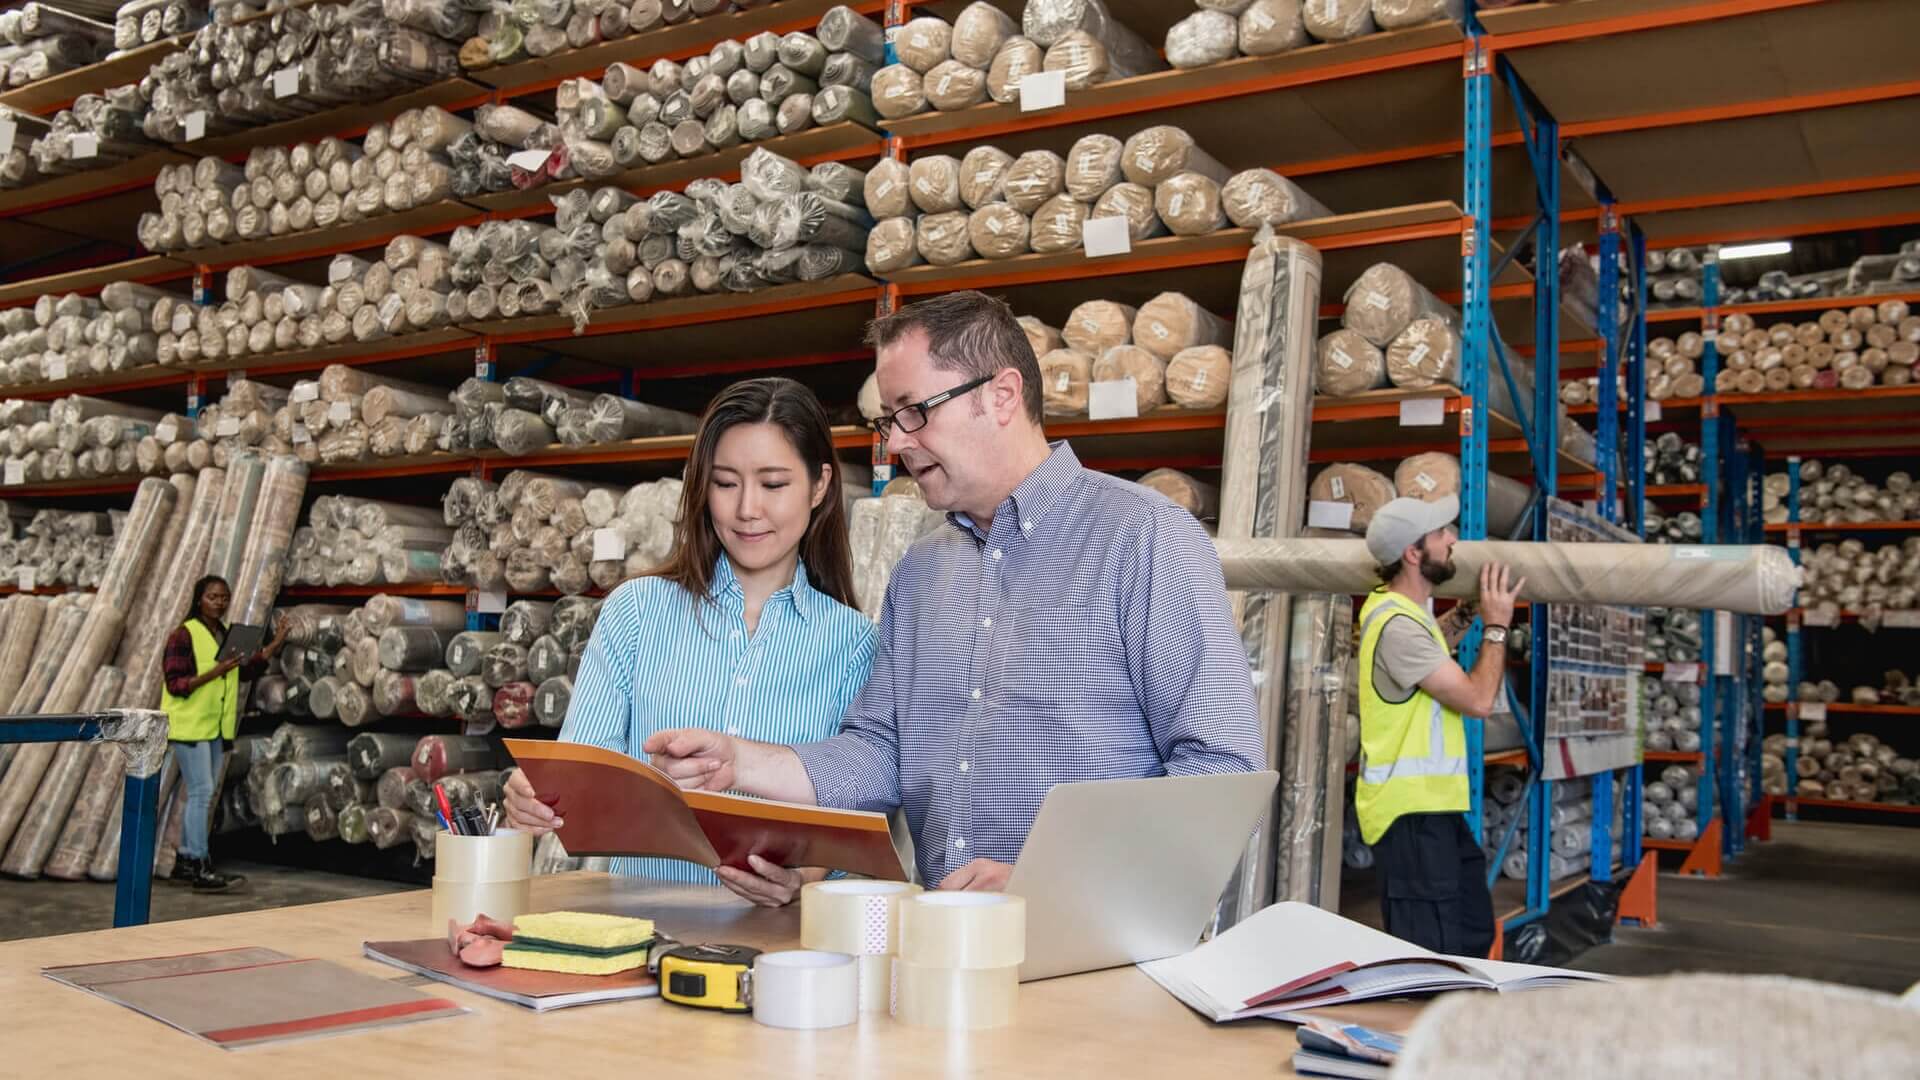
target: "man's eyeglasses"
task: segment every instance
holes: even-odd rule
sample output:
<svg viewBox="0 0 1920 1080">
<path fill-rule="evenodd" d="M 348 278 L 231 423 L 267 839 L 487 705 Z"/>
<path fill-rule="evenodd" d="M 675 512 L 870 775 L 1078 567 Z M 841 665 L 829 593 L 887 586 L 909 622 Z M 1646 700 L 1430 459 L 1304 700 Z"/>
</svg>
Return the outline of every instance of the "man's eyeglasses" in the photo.
<svg viewBox="0 0 1920 1080">
<path fill-rule="evenodd" d="M 985 376 L 955 387 L 917 403 L 905 406 L 898 410 L 874 419 L 873 425 L 883 440 L 888 438 L 896 427 L 903 432 L 911 433 L 921 429 L 928 423 L 928 414 L 935 408 L 991 381 L 992 376 Z"/>
</svg>

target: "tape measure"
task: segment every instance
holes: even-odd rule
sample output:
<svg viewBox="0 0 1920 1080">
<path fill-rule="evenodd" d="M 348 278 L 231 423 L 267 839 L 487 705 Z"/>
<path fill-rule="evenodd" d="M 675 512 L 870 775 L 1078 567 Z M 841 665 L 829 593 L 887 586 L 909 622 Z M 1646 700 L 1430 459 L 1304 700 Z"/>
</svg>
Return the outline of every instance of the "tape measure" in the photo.
<svg viewBox="0 0 1920 1080">
<path fill-rule="evenodd" d="M 743 946 L 703 944 L 673 947 L 657 954 L 653 966 L 662 999 L 684 1006 L 740 1013 L 752 1012 L 752 967 L 761 950 Z"/>
</svg>

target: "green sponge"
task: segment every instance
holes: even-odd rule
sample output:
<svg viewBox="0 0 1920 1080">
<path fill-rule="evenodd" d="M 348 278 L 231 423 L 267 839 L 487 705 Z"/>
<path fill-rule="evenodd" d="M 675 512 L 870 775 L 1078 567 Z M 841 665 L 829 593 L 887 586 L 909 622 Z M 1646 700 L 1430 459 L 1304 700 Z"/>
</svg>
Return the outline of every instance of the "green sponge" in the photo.
<svg viewBox="0 0 1920 1080">
<path fill-rule="evenodd" d="M 514 920 L 515 939 L 525 937 L 543 945 L 604 953 L 608 950 L 640 948 L 650 943 L 654 937 L 654 925 L 651 920 L 596 913 L 560 911 L 521 915 Z"/>
</svg>

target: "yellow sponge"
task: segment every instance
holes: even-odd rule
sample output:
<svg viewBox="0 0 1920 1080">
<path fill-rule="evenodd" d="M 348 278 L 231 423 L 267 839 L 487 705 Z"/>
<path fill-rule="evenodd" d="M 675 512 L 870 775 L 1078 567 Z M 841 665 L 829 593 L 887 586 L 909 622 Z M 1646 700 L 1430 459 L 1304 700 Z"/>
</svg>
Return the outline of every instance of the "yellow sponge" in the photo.
<svg viewBox="0 0 1920 1080">
<path fill-rule="evenodd" d="M 520 948 L 510 943 L 503 949 L 501 965 L 510 968 L 595 976 L 606 976 L 646 967 L 650 950 L 643 948 L 608 956 L 589 956 Z"/>
<path fill-rule="evenodd" d="M 523 936 L 540 942 L 600 951 L 640 947 L 652 942 L 655 927 L 651 920 L 597 913 L 560 911 L 521 915 L 514 920 L 515 938 Z"/>
</svg>

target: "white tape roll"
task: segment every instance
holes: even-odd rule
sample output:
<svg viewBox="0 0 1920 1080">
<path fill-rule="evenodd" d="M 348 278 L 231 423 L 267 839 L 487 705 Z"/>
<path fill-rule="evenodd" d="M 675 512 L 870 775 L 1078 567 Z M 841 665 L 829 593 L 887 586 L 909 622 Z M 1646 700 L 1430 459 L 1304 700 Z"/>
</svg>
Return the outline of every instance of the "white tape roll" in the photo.
<svg viewBox="0 0 1920 1080">
<path fill-rule="evenodd" d="M 896 957 L 891 954 L 880 954 L 857 957 L 860 983 L 860 1011 L 865 1012 L 889 1013 L 892 1007 L 892 970 Z"/>
<path fill-rule="evenodd" d="M 902 1022 L 918 1026 L 962 1030 L 1001 1027 L 1013 1022 L 1019 985 L 1017 965 L 982 969 L 961 969 L 921 966 L 901 960 L 895 963 L 896 995 L 894 1016 Z"/>
<path fill-rule="evenodd" d="M 482 913 L 495 920 L 509 924 L 519 915 L 530 911 L 530 879 L 523 877 L 517 881 L 477 882 L 453 880 L 437 876 L 433 879 L 430 926 L 436 935 L 445 935 L 449 918 L 465 926 Z"/>
<path fill-rule="evenodd" d="M 804 948 L 845 953 L 857 956 L 891 954 L 899 952 L 899 908 L 904 899 L 920 892 L 919 886 L 898 882 L 840 880 L 817 882 L 803 887 L 801 898 L 801 940 Z"/>
<path fill-rule="evenodd" d="M 993 969 L 1018 966 L 1025 958 L 1025 903 L 1024 898 L 989 892 L 931 892 L 914 895 L 901 905 L 900 959 L 922 967 L 969 969 Z"/>
<path fill-rule="evenodd" d="M 532 834 L 517 830 L 499 829 L 491 835 L 481 836 L 457 835 L 443 829 L 436 837 L 434 854 L 436 877 L 452 881 L 495 882 L 524 879 L 530 876 L 533 845 Z"/>
<path fill-rule="evenodd" d="M 760 954 L 754 962 L 752 990 L 754 1020 L 767 1026 L 806 1030 L 840 1027 L 854 1023 L 858 1015 L 858 970 L 854 957 L 842 953 L 806 950 L 796 950 Z"/>
</svg>

